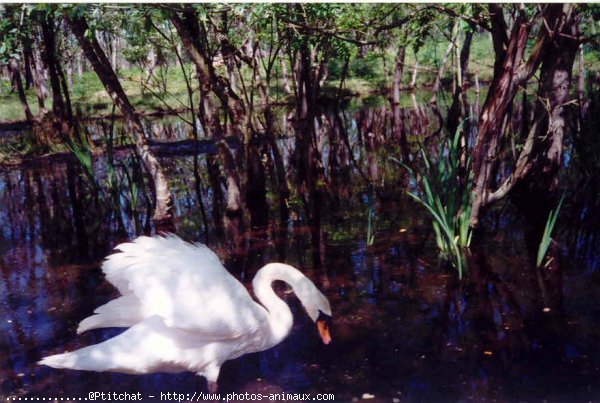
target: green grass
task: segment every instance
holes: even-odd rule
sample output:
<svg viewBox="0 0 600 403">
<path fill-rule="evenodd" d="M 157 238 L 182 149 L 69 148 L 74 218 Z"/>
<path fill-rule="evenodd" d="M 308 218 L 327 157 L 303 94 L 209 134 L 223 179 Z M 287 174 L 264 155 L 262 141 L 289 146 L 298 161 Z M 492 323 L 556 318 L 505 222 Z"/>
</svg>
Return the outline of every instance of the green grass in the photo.
<svg viewBox="0 0 600 403">
<path fill-rule="evenodd" d="M 10 94 L 10 87 L 7 80 L 0 80 L 0 84 L 3 86 L 3 93 L 0 97 L 0 121 L 16 121 L 25 120 L 25 114 L 16 93 Z M 29 106 L 33 114 L 37 115 L 39 111 L 37 100 L 34 89 L 30 88 L 26 93 Z M 51 100 L 46 99 L 47 107 L 51 106 Z"/>
<path fill-rule="evenodd" d="M 187 92 L 184 79 L 181 70 L 174 65 L 168 69 L 167 83 L 168 93 L 164 92 L 155 87 L 154 92 L 148 90 L 143 93 L 140 81 L 142 73 L 138 67 L 119 71 L 118 75 L 122 85 L 131 102 L 139 112 L 147 112 L 168 107 L 178 109 L 187 104 Z M 112 101 L 94 71 L 86 71 L 80 78 L 75 74 L 73 78 L 73 86 L 71 96 L 74 109 L 79 109 L 86 115 L 109 115 L 112 109 Z M 3 82 L 4 95 L 0 97 L 0 121 L 13 121 L 26 119 L 24 113 L 16 93 L 11 94 L 8 82 Z M 33 114 L 37 115 L 39 111 L 35 91 L 33 87 L 26 91 L 28 102 Z M 52 100 L 49 96 L 45 101 L 47 110 L 52 108 Z M 193 79 L 192 84 L 197 86 L 197 81 Z M 164 103 L 158 98 L 164 98 Z"/>
</svg>

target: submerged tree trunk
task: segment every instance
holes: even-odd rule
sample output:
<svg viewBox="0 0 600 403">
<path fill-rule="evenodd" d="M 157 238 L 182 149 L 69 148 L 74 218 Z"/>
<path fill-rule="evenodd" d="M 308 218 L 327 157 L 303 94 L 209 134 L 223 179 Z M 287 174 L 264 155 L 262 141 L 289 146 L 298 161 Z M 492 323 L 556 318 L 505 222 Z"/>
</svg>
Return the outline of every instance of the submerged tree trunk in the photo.
<svg viewBox="0 0 600 403">
<path fill-rule="evenodd" d="M 134 136 L 136 152 L 140 158 L 146 171 L 151 178 L 156 200 L 154 215 L 154 220 L 157 225 L 167 224 L 171 222 L 170 206 L 171 201 L 168 183 L 160 165 L 157 159 L 150 149 L 146 140 L 141 122 L 123 89 L 103 50 L 93 35 L 87 37 L 86 32 L 89 28 L 85 19 L 81 17 L 74 17 L 65 14 L 66 19 L 85 55 L 113 101 L 123 114 L 126 122 Z"/>
<path fill-rule="evenodd" d="M 490 4 L 489 8 L 492 16 L 492 35 L 496 58 L 494 69 L 494 76 L 489 88 L 480 116 L 476 145 L 473 154 L 473 169 L 474 173 L 473 200 L 470 222 L 471 227 L 477 227 L 479 219 L 480 211 L 494 201 L 491 190 L 496 164 L 496 159 L 503 131 L 505 118 L 519 85 L 527 81 L 537 68 L 542 47 L 545 41 L 545 34 L 541 33 L 535 48 L 527 63 L 523 64 L 522 60 L 531 26 L 525 15 L 518 15 L 509 38 L 507 34 L 507 25 L 502 14 L 502 8 L 495 4 Z"/>
<path fill-rule="evenodd" d="M 515 183 L 510 197 L 537 231 L 543 229 L 548 213 L 554 206 L 558 184 L 558 172 L 561 166 L 564 131 L 569 110 L 567 106 L 572 79 L 572 72 L 579 45 L 577 27 L 578 21 L 571 4 L 561 9 L 556 8 L 557 18 L 562 26 L 560 32 L 549 45 L 542 60 L 540 75 L 540 85 L 534 113 L 534 120 L 510 181 Z M 538 203 L 530 203 L 534 199 Z"/>
<path fill-rule="evenodd" d="M 234 157 L 225 139 L 225 131 L 219 119 L 219 110 L 214 104 L 211 94 L 212 91 L 221 102 L 223 108 L 233 127 L 244 121 L 243 117 L 244 111 L 239 99 L 233 92 L 227 81 L 216 75 L 207 50 L 203 45 L 201 28 L 196 11 L 187 5 L 182 9 L 182 16 L 175 12 L 171 13 L 170 19 L 175 27 L 184 46 L 196 68 L 197 75 L 200 86 L 200 93 L 201 101 L 199 107 L 199 118 L 208 134 L 215 140 L 224 169 L 227 185 L 227 211 L 231 213 L 238 213 L 242 211 L 241 182 Z"/>
<path fill-rule="evenodd" d="M 478 128 L 478 138 L 473 158 L 474 166 L 473 206 L 471 216 L 471 226 L 477 226 L 482 209 L 503 197 L 518 183 L 514 200 L 524 208 L 526 203 L 535 204 L 537 212 L 547 211 L 546 205 L 556 187 L 557 175 L 560 164 L 565 117 L 564 104 L 568 96 L 572 67 L 579 42 L 577 38 L 577 18 L 571 4 L 553 4 L 545 6 L 542 17 L 545 21 L 529 59 L 526 63 L 521 63 L 529 31 L 530 23 L 521 16 L 517 19 L 505 50 L 499 45 L 494 47 L 501 52 L 499 65 L 489 90 L 481 115 Z M 537 69 L 541 62 L 542 68 L 534 121 L 512 174 L 495 192 L 491 189 L 494 179 L 495 166 L 504 118 L 517 91 L 518 85 L 522 85 Z M 496 22 L 495 30 L 501 31 L 506 28 L 506 23 Z M 498 32 L 497 37 L 503 36 Z"/>
</svg>

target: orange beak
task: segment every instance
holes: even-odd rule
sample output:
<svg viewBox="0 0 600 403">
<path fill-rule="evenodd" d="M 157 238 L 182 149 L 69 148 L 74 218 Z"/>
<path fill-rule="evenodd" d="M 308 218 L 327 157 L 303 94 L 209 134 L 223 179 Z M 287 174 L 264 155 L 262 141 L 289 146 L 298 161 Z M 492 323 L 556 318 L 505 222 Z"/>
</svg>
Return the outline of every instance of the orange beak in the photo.
<svg viewBox="0 0 600 403">
<path fill-rule="evenodd" d="M 332 341 L 329 330 L 329 327 L 326 321 L 322 320 L 317 320 L 317 327 L 319 334 L 322 339 L 323 343 L 327 345 L 328 344 Z"/>
</svg>

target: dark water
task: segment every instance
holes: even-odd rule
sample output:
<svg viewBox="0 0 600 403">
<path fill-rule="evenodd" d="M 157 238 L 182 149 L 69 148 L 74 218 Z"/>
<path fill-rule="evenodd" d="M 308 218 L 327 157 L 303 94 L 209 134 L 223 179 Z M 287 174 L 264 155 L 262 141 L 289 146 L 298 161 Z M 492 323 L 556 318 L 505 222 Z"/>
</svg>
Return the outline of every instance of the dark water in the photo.
<svg viewBox="0 0 600 403">
<path fill-rule="evenodd" d="M 361 120 L 378 114 L 376 109 L 347 113 L 346 121 L 351 147 L 336 174 L 343 178 L 332 188 L 333 198 L 324 207 L 318 223 L 307 219 L 306 209 L 292 194 L 289 217 L 283 221 L 269 186 L 265 225 L 241 231 L 221 227 L 207 170 L 210 153 L 202 153 L 197 160 L 200 184 L 194 176 L 194 159 L 188 152 L 163 153 L 161 159 L 172 185 L 178 234 L 185 239 L 204 241 L 218 253 L 228 269 L 249 287 L 253 274 L 268 261 L 284 261 L 302 269 L 331 300 L 334 316 L 331 345 L 325 346 L 297 300 L 280 285 L 279 290 L 296 314 L 291 336 L 271 350 L 245 356 L 224 364 L 218 384 L 222 393 L 334 393 L 337 402 L 374 396 L 374 401 L 592 401 L 600 399 L 600 278 L 598 228 L 595 210 L 598 192 L 592 187 L 581 188 L 568 199 L 557 229 L 556 262 L 542 273 L 534 269 L 526 249 L 521 218 L 507 207 L 485 219 L 483 241 L 468 259 L 468 274 L 463 281 L 437 256 L 428 218 L 420 207 L 403 195 L 405 179 L 397 167 L 387 163 L 390 151 L 383 143 L 371 151 L 361 145 Z M 109 210 L 74 158 L 55 158 L 0 169 L 0 397 L 86 398 L 90 392 L 141 392 L 143 396 L 206 391 L 204 380 L 189 373 L 139 376 L 54 369 L 35 365 L 41 357 L 97 343 L 120 332 L 114 328 L 75 335 L 77 324 L 98 306 L 118 295 L 99 270 L 102 259 L 117 244 L 153 230 L 143 188 L 135 205 L 124 191 L 121 211 Z M 161 140 L 181 140 L 190 135 L 174 120 L 151 122 Z M 107 177 L 107 162 L 98 156 L 93 164 L 100 183 Z M 374 211 L 375 243 L 367 245 L 368 211 Z M 327 171 L 333 145 L 324 138 L 320 148 Z M 278 142 L 287 165 L 294 145 L 290 139 Z M 376 196 L 366 184 L 364 176 L 381 185 Z M 121 150 L 117 157 L 125 161 L 129 151 Z M 204 227 L 203 208 L 209 228 Z"/>
</svg>

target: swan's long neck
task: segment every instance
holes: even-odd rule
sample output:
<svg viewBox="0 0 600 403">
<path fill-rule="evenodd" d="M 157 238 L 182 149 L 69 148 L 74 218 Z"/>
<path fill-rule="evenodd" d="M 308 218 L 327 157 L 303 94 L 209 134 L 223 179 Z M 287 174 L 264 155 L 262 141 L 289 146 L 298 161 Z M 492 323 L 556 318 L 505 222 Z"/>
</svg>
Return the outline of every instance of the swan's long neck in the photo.
<svg viewBox="0 0 600 403">
<path fill-rule="evenodd" d="M 293 324 L 293 317 L 290 309 L 286 303 L 275 294 L 272 287 L 272 282 L 276 280 L 280 280 L 285 282 L 292 286 L 297 295 L 296 289 L 303 281 L 308 280 L 301 272 L 291 266 L 280 263 L 270 263 L 258 271 L 253 280 L 254 293 L 261 304 L 265 307 L 269 314 L 269 320 L 271 332 L 270 345 L 272 346 L 282 341 L 289 333 Z"/>
</svg>

